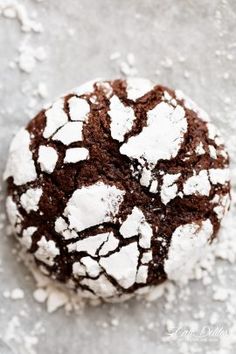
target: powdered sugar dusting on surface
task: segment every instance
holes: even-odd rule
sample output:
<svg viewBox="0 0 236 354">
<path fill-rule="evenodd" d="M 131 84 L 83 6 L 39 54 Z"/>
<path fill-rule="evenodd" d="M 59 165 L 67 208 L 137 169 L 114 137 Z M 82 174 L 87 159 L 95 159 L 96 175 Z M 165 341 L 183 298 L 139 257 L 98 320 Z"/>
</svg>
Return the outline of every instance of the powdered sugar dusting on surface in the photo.
<svg viewBox="0 0 236 354">
<path fill-rule="evenodd" d="M 142 163 L 145 159 L 150 166 L 156 164 L 161 159 L 170 159 L 176 156 L 183 141 L 184 134 L 187 130 L 187 122 L 183 108 L 179 106 L 175 108 L 166 103 L 162 102 L 147 113 L 147 126 L 143 128 L 142 132 L 139 135 L 129 138 L 127 142 L 120 147 L 120 152 L 128 157 L 137 159 Z"/>
<path fill-rule="evenodd" d="M 120 251 L 100 260 L 100 264 L 106 271 L 108 275 L 112 276 L 123 288 L 128 288 L 134 284 L 136 276 L 139 252 L 136 241 L 126 246 L 123 246 Z"/>
<path fill-rule="evenodd" d="M 196 173 L 188 179 L 187 180 L 184 184 L 183 190 L 184 194 L 188 195 L 197 194 L 204 195 L 208 196 L 210 192 L 211 188 L 211 184 L 210 184 L 208 175 L 208 171 L 204 170 L 203 170 L 198 173 L 197 175 Z"/>
<path fill-rule="evenodd" d="M 63 127 L 58 130 L 56 134 L 52 137 L 53 140 L 62 142 L 65 145 L 69 145 L 74 142 L 82 141 L 83 140 L 82 131 L 83 127 L 83 123 L 81 122 L 67 122 Z"/>
<path fill-rule="evenodd" d="M 32 244 L 32 235 L 36 232 L 37 228 L 38 227 L 34 227 L 32 226 L 30 227 L 29 227 L 23 230 L 23 233 L 22 238 L 19 239 L 21 244 L 27 249 L 30 249 Z"/>
<path fill-rule="evenodd" d="M 139 240 L 139 245 L 143 248 L 150 248 L 151 246 L 151 239 L 153 235 L 152 229 L 150 225 L 148 224 L 142 211 L 136 207 L 134 207 L 131 214 L 126 219 L 121 226 L 119 231 L 124 238 L 129 238 L 134 236 L 139 235 L 140 239 Z"/>
<path fill-rule="evenodd" d="M 169 249 L 168 256 L 165 262 L 165 270 L 170 280 L 178 281 L 182 281 L 186 282 L 194 270 L 197 262 L 204 258 L 206 254 L 209 247 L 210 238 L 212 234 L 213 228 L 210 220 L 206 220 L 199 223 L 193 223 L 180 226 L 175 230 L 171 238 L 171 244 Z"/>
<path fill-rule="evenodd" d="M 68 119 L 67 115 L 64 111 L 64 99 L 60 99 L 54 103 L 51 108 L 50 108 L 45 112 L 46 120 L 46 126 L 43 133 L 44 138 L 48 138 L 54 134 L 58 129 L 67 123 Z"/>
<path fill-rule="evenodd" d="M 64 163 L 77 163 L 77 162 L 85 160 L 89 158 L 89 153 L 88 149 L 84 148 L 71 148 L 66 150 L 66 154 L 65 156 Z"/>
<path fill-rule="evenodd" d="M 81 252 L 87 252 L 89 255 L 94 256 L 97 254 L 98 250 L 106 241 L 109 235 L 109 233 L 104 233 L 100 234 L 88 237 L 84 239 L 80 240 L 75 243 L 69 244 L 68 246 L 68 250 L 70 251 L 77 250 Z"/>
<path fill-rule="evenodd" d="M 6 169 L 4 173 L 4 179 L 6 180 L 7 178 L 12 176 L 16 185 L 21 185 L 35 180 L 37 177 L 35 166 L 30 149 L 30 135 L 26 130 L 22 128 L 16 135 L 12 141 L 9 152 L 9 157 L 7 163 Z"/>
<path fill-rule="evenodd" d="M 135 115 L 133 109 L 130 107 L 126 107 L 120 100 L 117 96 L 113 96 L 110 101 L 110 109 L 108 113 L 111 119 L 111 125 L 110 125 L 112 137 L 120 142 L 124 141 L 124 137 L 126 133 L 127 133 L 131 130 L 133 123 L 135 119 Z"/>
<path fill-rule="evenodd" d="M 32 211 L 37 211 L 39 208 L 38 204 L 43 193 L 43 190 L 40 188 L 34 188 L 36 189 L 30 188 L 32 189 L 28 189 L 26 192 L 21 195 L 20 202 L 22 206 L 26 211 L 28 213 Z"/>
<path fill-rule="evenodd" d="M 54 170 L 58 159 L 58 155 L 56 150 L 53 147 L 49 146 L 45 146 L 41 145 L 39 148 L 38 155 L 38 163 L 40 164 L 41 170 L 47 173 L 52 173 Z"/>
<path fill-rule="evenodd" d="M 81 188 L 76 190 L 68 202 L 64 212 L 64 215 L 69 219 L 70 228 L 74 228 L 76 231 L 80 231 L 92 226 L 104 223 L 105 222 L 112 221 L 119 209 L 119 206 L 123 199 L 125 192 L 118 189 L 114 186 L 105 185 L 105 184 L 101 182 L 90 186 Z"/>
<path fill-rule="evenodd" d="M 161 190 L 161 199 L 164 204 L 168 204 L 169 202 L 170 201 L 176 197 L 178 189 L 177 185 L 175 182 L 177 181 L 181 174 L 179 173 L 177 174 L 172 174 L 174 175 L 168 174 L 164 175 L 163 178 L 163 182 Z"/>
<path fill-rule="evenodd" d="M 56 256 L 60 254 L 60 252 L 55 243 L 53 240 L 47 240 L 44 235 L 42 238 L 37 242 L 38 248 L 36 252 L 35 253 L 35 257 L 39 260 L 48 265 L 51 266 L 54 264 L 54 259 Z"/>
<path fill-rule="evenodd" d="M 228 182 L 229 182 L 230 178 L 230 173 L 229 169 L 210 169 L 209 171 L 209 175 L 211 183 L 214 184 L 222 184 L 222 185 Z"/>
<path fill-rule="evenodd" d="M 128 78 L 127 81 L 127 97 L 132 100 L 135 100 L 141 97 L 150 91 L 154 86 L 154 85 L 150 80 L 139 78 Z"/>
<path fill-rule="evenodd" d="M 17 227 L 17 224 L 21 223 L 22 217 L 18 209 L 17 204 L 16 204 L 11 196 L 8 196 L 6 200 L 6 208 L 8 215 L 9 220 L 12 226 Z"/>
<path fill-rule="evenodd" d="M 210 301 L 210 307 L 207 298 L 211 300 L 211 285 L 204 287 L 200 297 L 196 291 L 193 282 L 190 287 L 182 288 L 176 288 L 170 283 L 166 286 L 161 286 L 156 288 L 156 297 L 163 295 L 165 301 L 159 299 L 152 305 L 144 303 L 139 304 L 134 308 L 132 303 L 119 306 L 117 310 L 114 306 L 109 307 L 109 316 L 104 315 L 104 307 L 101 308 L 101 315 L 93 317 L 92 321 L 89 321 L 89 329 L 86 333 L 86 324 L 82 329 L 83 335 L 79 338 L 85 338 L 83 343 L 83 339 L 78 339 L 78 345 L 86 342 L 87 334 L 91 337 L 98 332 L 100 340 L 103 335 L 106 339 L 112 332 L 119 338 L 123 335 L 122 329 L 126 330 L 124 320 L 127 312 L 127 325 L 131 331 L 134 326 L 133 336 L 135 341 L 135 335 L 142 341 L 143 345 L 140 349 L 141 352 L 144 346 L 144 351 L 151 350 L 157 346 L 159 351 L 171 350 L 172 349 L 183 354 L 195 353 L 201 349 L 210 354 L 216 354 L 219 350 L 220 354 L 234 352 L 235 342 L 235 327 L 230 324 L 235 322 L 235 311 L 234 290 L 231 286 L 224 282 L 224 278 L 233 279 L 231 272 L 233 267 L 228 266 L 227 271 L 219 260 L 214 268 L 215 280 L 214 278 L 207 261 L 209 273 L 204 267 L 203 271 L 198 273 L 198 277 L 202 275 L 205 283 L 213 278 L 214 283 L 219 281 L 220 285 L 213 291 L 217 296 L 218 301 Z M 151 56 L 149 63 L 148 74 L 152 76 L 153 68 L 153 63 L 157 67 L 156 73 L 159 81 L 163 81 L 173 80 L 180 83 L 183 77 L 182 85 L 186 87 L 192 85 L 190 89 L 201 100 L 206 103 L 211 110 L 215 120 L 223 126 L 225 126 L 224 134 L 227 138 L 228 147 L 232 153 L 233 161 L 235 153 L 234 134 L 228 134 L 229 131 L 234 133 L 234 119 L 231 118 L 234 111 L 234 101 L 232 96 L 231 100 L 231 104 L 226 104 L 225 96 L 226 94 L 230 96 L 233 92 L 232 85 L 233 80 L 232 59 L 234 56 L 235 44 L 232 40 L 231 31 L 227 29 L 234 27 L 229 27 L 232 23 L 234 11 L 232 6 L 226 1 L 223 0 L 213 4 L 211 11 L 206 12 L 206 25 L 202 31 L 196 31 L 201 23 L 195 18 L 193 29 L 188 41 L 183 41 L 172 54 L 171 46 L 166 47 L 167 53 L 165 50 L 154 53 L 155 59 L 152 63 Z M 4 318 L 4 327 L 1 334 L 1 338 L 6 341 L 12 343 L 12 347 L 23 351 L 24 354 L 39 352 L 43 351 L 45 344 L 44 339 L 39 341 L 37 350 L 34 348 L 38 341 L 37 337 L 41 335 L 36 326 L 36 318 L 30 313 L 27 318 L 15 313 L 10 320 L 7 314 L 1 313 Z M 182 325 L 194 331 L 198 326 L 200 330 L 206 324 L 210 325 L 211 330 L 221 326 L 221 321 L 222 317 L 227 324 L 229 335 L 222 335 L 219 339 L 215 337 L 206 338 L 206 351 L 203 343 L 196 342 L 196 335 L 191 342 L 191 335 L 186 340 L 181 338 L 173 338 L 173 336 L 166 335 L 166 330 L 173 332 L 173 328 Z M 204 46 L 202 54 L 201 45 L 195 57 L 199 59 L 199 66 L 201 73 L 195 70 L 194 63 L 191 59 L 188 51 L 194 38 L 199 40 L 199 36 L 204 35 L 204 31 L 209 35 L 208 39 L 210 51 L 209 54 L 209 60 L 201 59 L 207 52 Z M 13 25 L 9 30 L 14 33 L 17 28 L 20 35 L 24 35 L 19 31 L 28 27 L 27 22 L 23 15 L 23 24 L 17 14 L 16 20 L 10 18 L 13 4 L 10 9 L 5 10 L 0 16 L 8 17 L 7 21 L 2 22 L 3 27 L 8 22 Z M 152 16 L 145 11 L 143 14 L 137 6 L 136 13 L 132 12 L 131 19 L 124 23 L 131 23 L 134 30 L 137 26 L 143 26 L 148 16 Z M 230 259 L 232 263 L 234 259 L 233 247 L 235 238 L 232 231 L 232 241 L 228 243 L 224 240 L 225 246 L 218 247 L 218 252 L 225 258 Z M 174 14 L 179 14 L 180 16 L 174 16 L 174 24 L 178 26 L 181 19 L 181 13 L 185 16 L 192 13 L 194 5 L 187 8 L 181 12 L 178 4 L 176 9 L 175 7 L 166 9 L 170 16 L 173 9 Z M 25 11 L 28 18 L 35 23 L 38 28 L 37 21 L 41 21 L 41 16 L 34 17 L 34 8 L 26 6 L 27 0 L 24 4 L 18 3 Z M 59 319 L 59 313 L 54 316 L 49 316 L 44 323 L 47 332 L 52 326 L 53 323 L 57 329 L 56 322 L 59 324 L 65 319 Z M 151 44 L 155 43 L 155 38 L 162 40 L 160 28 L 161 30 L 165 21 L 155 22 L 155 31 L 153 31 L 153 38 L 150 38 Z M 53 303 L 58 305 L 54 310 L 58 309 L 61 306 L 70 307 L 69 300 L 64 305 L 60 305 L 60 301 L 54 301 L 61 296 L 55 285 L 49 291 L 55 294 Z M 139 50 L 132 48 L 136 56 L 137 65 L 141 71 L 144 60 L 139 44 Z M 77 34 L 77 28 L 75 23 L 71 22 L 71 17 L 69 17 L 69 22 L 68 35 L 66 30 L 66 36 L 75 33 Z M 41 40 L 45 46 L 44 36 L 34 34 L 34 29 L 30 26 L 30 33 L 35 41 Z M 118 48 L 117 44 L 113 43 L 112 53 L 113 52 L 121 49 L 122 53 L 117 55 L 125 55 L 123 48 Z M 49 63 L 44 63 L 39 69 L 48 75 L 47 67 Z M 39 6 L 47 5 L 47 1 L 42 2 L 38 0 L 37 7 L 37 11 L 39 11 Z M 144 42 L 145 49 L 151 48 L 147 38 Z M 124 12 L 126 17 L 130 16 L 129 7 L 126 7 Z M 228 219 L 228 231 L 235 229 Z M 57 92 L 58 88 L 53 88 L 52 83 L 48 82 L 50 89 Z M 32 310 L 37 307 L 36 311 L 43 310 L 33 303 Z M 58 54 L 52 47 L 52 55 L 56 58 Z M 6 306 L 13 307 L 12 301 L 8 300 Z M 67 72 L 67 81 L 70 75 L 68 66 L 66 66 Z M 216 86 L 212 85 L 211 76 L 217 84 Z M 166 40 L 168 43 L 168 34 L 163 32 Z M 129 27 L 127 34 L 132 36 L 132 32 Z M 20 26 L 14 26 L 16 21 L 20 21 Z M 31 93 L 33 90 L 34 80 L 30 80 L 32 87 Z M 20 81 L 26 74 L 23 72 L 20 77 Z M 195 85 L 196 74 L 199 84 Z M 82 317 L 78 322 L 85 324 Z M 48 286 L 43 293 L 49 293 Z M 158 9 L 154 16 L 158 19 Z M 105 279 L 101 279 L 101 284 L 105 283 Z M 70 37 L 72 45 L 74 37 Z M 86 22 L 86 16 L 81 12 Z M 197 281 L 197 288 L 201 286 Z M 179 296 L 182 299 L 177 303 Z M 102 341 L 97 342 L 98 347 Z M 157 31 L 161 36 L 156 36 Z M 55 81 L 60 82 L 60 77 Z M 27 304 L 29 304 L 28 295 L 27 297 Z M 75 305 L 74 298 L 71 302 Z M 162 6 L 159 12 L 163 12 Z M 150 32 L 150 26 L 146 26 Z M 205 96 L 205 90 L 209 91 Z M 225 293 L 227 293 L 227 299 L 223 301 L 226 297 Z M 129 319 L 133 320 L 130 325 Z M 99 347 L 104 349 L 103 344 Z M 16 45 L 18 47 L 18 36 Z M 6 71 L 4 65 L 2 70 Z M 87 324 L 87 313 L 85 320 Z M 212 77 L 212 70 L 215 72 Z M 19 306 L 22 306 L 22 299 Z M 5 1 L 1 8 L 5 6 Z M 46 25 L 45 30 L 46 35 L 47 28 Z M 210 276 L 205 276 L 206 272 Z M 226 291 L 221 290 L 226 287 Z M 9 47 L 13 44 L 10 42 Z M 181 325 L 179 320 L 176 319 L 181 319 Z M 95 341 L 98 339 L 94 336 Z M 16 1 L 8 1 L 12 3 Z M 63 28 L 61 32 L 65 32 Z M 149 53 L 153 53 L 150 49 Z M 100 61 L 104 61 L 103 57 Z M 16 102 L 15 98 L 12 102 Z M 132 316 L 128 315 L 132 312 Z M 194 34 L 194 31 L 199 32 Z M 28 325 L 30 322 L 30 329 Z M 196 302 L 193 301 L 197 298 Z"/>
<path fill-rule="evenodd" d="M 90 107 L 86 100 L 75 96 L 74 96 L 68 100 L 70 117 L 72 121 L 85 121 L 90 111 Z"/>
</svg>

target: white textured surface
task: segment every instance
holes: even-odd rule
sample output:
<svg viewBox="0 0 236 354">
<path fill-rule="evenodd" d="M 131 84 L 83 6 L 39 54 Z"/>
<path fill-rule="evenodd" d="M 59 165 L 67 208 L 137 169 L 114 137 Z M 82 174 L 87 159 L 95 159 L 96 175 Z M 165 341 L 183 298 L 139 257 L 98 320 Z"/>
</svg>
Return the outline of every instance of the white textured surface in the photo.
<svg viewBox="0 0 236 354">
<path fill-rule="evenodd" d="M 47 173 L 51 173 L 53 172 L 56 165 L 58 159 L 58 155 L 56 151 L 53 147 L 40 145 L 42 146 L 39 147 L 38 158 L 38 162 L 40 165 L 41 170 L 47 172 Z"/>
<path fill-rule="evenodd" d="M 127 142 L 121 146 L 120 151 L 124 155 L 136 159 L 142 164 L 145 160 L 151 166 L 155 164 L 162 159 L 170 159 L 177 156 L 177 154 L 183 141 L 184 134 L 187 130 L 187 121 L 185 117 L 185 113 L 181 105 L 175 108 L 164 102 L 158 104 L 151 110 L 147 112 L 147 126 L 145 126 L 140 134 L 130 137 Z"/>
<path fill-rule="evenodd" d="M 64 214 L 68 219 L 69 223 L 71 229 L 75 229 L 77 231 L 81 231 L 89 227 L 101 224 L 105 222 L 112 221 L 115 216 L 119 210 L 119 207 L 123 199 L 125 192 L 119 189 L 114 186 L 107 185 L 102 182 L 98 182 L 94 184 L 87 187 L 83 187 L 78 189 L 74 192 L 69 200 L 65 209 Z"/>
<path fill-rule="evenodd" d="M 68 2 L 57 0 L 56 4 L 52 1 L 23 0 L 18 2 L 27 9 L 28 17 L 36 11 L 37 17 L 23 25 L 21 20 L 0 17 L 0 46 L 1 50 L 0 83 L 1 102 L 0 113 L 0 168 L 2 173 L 6 158 L 7 147 L 14 133 L 28 121 L 28 116 L 36 113 L 43 104 L 52 100 L 63 92 L 68 92 L 71 88 L 96 77 L 112 78 L 120 76 L 119 61 L 110 61 L 110 54 L 120 51 L 121 61 L 125 61 L 127 53 L 134 52 L 138 75 L 183 91 L 201 105 L 212 116 L 214 121 L 221 129 L 231 152 L 234 168 L 236 159 L 235 90 L 236 75 L 235 22 L 236 4 L 234 0 L 199 0 L 181 1 L 165 0 L 128 1 L 112 0 L 97 1 L 73 0 Z M 193 313 L 206 312 L 206 316 L 199 320 L 200 326 L 215 322 L 220 327 L 228 312 L 225 303 L 212 301 L 211 292 L 212 284 L 206 288 L 199 282 L 192 282 L 189 296 L 184 291 L 181 299 L 176 294 L 174 310 L 164 309 L 165 299 L 159 299 L 148 305 L 133 301 L 128 304 L 106 305 L 100 308 L 91 307 L 85 310 L 84 314 L 66 316 L 62 310 L 49 316 L 46 312 L 44 304 L 37 304 L 33 298 L 34 282 L 31 278 L 25 278 L 28 273 L 23 265 L 18 264 L 11 248 L 16 244 L 14 239 L 6 237 L 6 230 L 0 230 L 2 236 L 0 249 L 1 267 L 4 271 L 0 273 L 1 295 L 0 337 L 7 339 L 18 354 L 77 354 L 79 349 L 80 354 L 109 354 L 112 350 L 114 354 L 157 354 L 189 353 L 186 347 L 202 353 L 218 350 L 221 342 L 208 340 L 188 343 L 184 338 L 171 342 L 161 341 L 167 334 L 166 325 L 172 322 L 176 326 L 194 321 Z M 30 74 L 20 71 L 17 65 L 12 69 L 10 63 L 18 59 L 18 49 L 24 41 L 33 48 L 33 55 L 40 46 L 46 49 L 47 59 L 40 62 L 28 51 L 24 51 L 24 55 L 36 65 Z M 14 302 L 2 296 L 5 289 L 24 288 L 25 298 Z M 225 286 L 233 289 L 235 285 L 235 266 L 224 264 Z M 46 83 L 48 95 L 44 100 L 33 95 L 41 82 Z M 22 32 L 21 29 L 35 28 L 35 22 L 41 22 L 44 29 L 43 33 Z M 28 337 L 33 343 L 36 336 L 40 341 L 31 349 L 25 344 Z M 12 326 L 15 326 L 15 339 L 10 337 Z M 41 333 L 39 324 L 43 322 L 45 333 Z M 97 281 L 94 287 L 99 288 L 104 282 Z M 184 310 L 188 306 L 195 312 Z M 21 325 L 17 326 L 16 314 Z M 225 350 L 224 354 L 235 353 Z M 54 301 L 51 295 L 50 305 Z M 218 263 L 217 269 L 222 270 Z M 164 290 L 160 287 L 159 294 Z"/>
</svg>

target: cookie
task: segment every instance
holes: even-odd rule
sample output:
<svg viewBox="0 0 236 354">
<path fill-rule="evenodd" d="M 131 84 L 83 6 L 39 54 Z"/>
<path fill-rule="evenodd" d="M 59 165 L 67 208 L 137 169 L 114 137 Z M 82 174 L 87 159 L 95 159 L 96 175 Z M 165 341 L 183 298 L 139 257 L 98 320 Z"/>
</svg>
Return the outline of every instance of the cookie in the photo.
<svg viewBox="0 0 236 354">
<path fill-rule="evenodd" d="M 122 80 L 89 82 L 56 101 L 33 118 L 13 139 L 4 177 L 8 185 L 7 210 L 10 222 L 18 239 L 44 274 L 63 283 L 84 298 L 125 299 L 136 293 L 144 292 L 168 279 L 179 281 L 189 278 L 199 260 L 205 257 L 208 248 L 217 234 L 222 219 L 230 205 L 229 158 L 219 133 L 205 112 L 181 92 L 172 90 L 143 79 Z"/>
</svg>

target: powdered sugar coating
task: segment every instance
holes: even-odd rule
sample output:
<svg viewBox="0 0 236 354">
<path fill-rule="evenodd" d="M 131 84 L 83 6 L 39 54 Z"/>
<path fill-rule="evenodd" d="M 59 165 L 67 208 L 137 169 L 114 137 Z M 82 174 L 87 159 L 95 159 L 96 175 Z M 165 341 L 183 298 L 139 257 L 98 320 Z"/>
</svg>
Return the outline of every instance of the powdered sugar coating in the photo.
<svg viewBox="0 0 236 354">
<path fill-rule="evenodd" d="M 181 174 L 179 173 L 180 174 L 175 174 L 171 175 L 171 174 L 164 175 L 163 180 L 163 182 L 161 190 L 161 199 L 164 204 L 168 204 L 170 200 L 174 199 L 176 197 L 178 189 L 177 185 L 175 182 L 177 181 Z"/>
<path fill-rule="evenodd" d="M 46 120 L 46 125 L 44 130 L 43 135 L 44 138 L 48 138 L 54 134 L 57 130 L 68 122 L 68 118 L 63 108 L 64 108 L 64 99 L 60 99 L 54 103 L 51 108 L 50 108 L 45 112 Z"/>
<path fill-rule="evenodd" d="M 208 172 L 205 170 L 203 170 L 198 173 L 197 175 L 194 170 L 194 175 L 192 176 L 185 182 L 183 190 L 184 194 L 188 195 L 195 194 L 205 195 L 208 196 L 210 192 L 211 188 L 211 185 L 209 181 Z"/>
<path fill-rule="evenodd" d="M 8 196 L 6 200 L 6 208 L 9 220 L 11 224 L 14 228 L 14 229 L 18 230 L 18 226 L 21 222 L 22 221 L 22 217 L 18 209 L 17 204 L 16 204 L 11 196 Z"/>
<path fill-rule="evenodd" d="M 210 180 L 212 184 L 220 184 L 224 185 L 226 183 L 230 180 L 230 172 L 228 168 L 226 169 L 211 169 L 209 170 L 209 174 Z"/>
<path fill-rule="evenodd" d="M 111 276 L 124 288 L 128 288 L 134 284 L 136 276 L 139 252 L 136 241 L 126 246 L 123 246 L 120 251 L 100 260 L 100 264 L 102 268 L 104 268 L 107 273 Z"/>
<path fill-rule="evenodd" d="M 43 146 L 43 145 L 39 147 L 38 156 L 38 163 L 40 164 L 41 170 L 48 173 L 52 173 L 54 170 L 58 159 L 58 155 L 56 151 L 53 147 L 49 146 Z"/>
<path fill-rule="evenodd" d="M 111 123 L 110 127 L 111 131 L 111 135 L 112 137 L 120 142 L 124 141 L 124 135 L 131 130 L 133 123 L 135 119 L 135 115 L 133 109 L 124 105 L 117 96 L 113 96 L 110 101 L 110 109 L 108 113 L 111 119 Z"/>
<path fill-rule="evenodd" d="M 62 127 L 61 127 L 53 137 L 53 141 L 54 140 L 62 142 L 65 145 L 69 145 L 74 142 L 82 141 L 83 140 L 82 131 L 83 127 L 83 123 L 81 122 L 68 122 Z"/>
<path fill-rule="evenodd" d="M 73 97 L 69 99 L 68 103 L 69 105 L 69 109 L 70 117 L 72 121 L 85 121 L 89 112 L 90 112 L 90 107 L 86 100 L 73 96 Z"/>
<path fill-rule="evenodd" d="M 147 93 L 153 88 L 154 84 L 149 80 L 141 78 L 130 78 L 128 79 L 127 80 L 127 97 L 132 100 L 135 100 L 141 97 Z"/>
<path fill-rule="evenodd" d="M 80 148 L 71 148 L 66 150 L 66 154 L 65 156 L 64 163 L 77 163 L 77 162 L 85 160 L 89 158 L 89 153 L 88 149 L 82 147 Z"/>
<path fill-rule="evenodd" d="M 32 211 L 36 211 L 39 209 L 39 205 L 38 205 L 43 192 L 42 188 L 31 188 L 21 195 L 20 201 L 21 205 L 26 211 L 28 213 Z"/>
<path fill-rule="evenodd" d="M 171 244 L 169 249 L 168 256 L 165 262 L 165 270 L 168 276 L 168 278 L 177 282 L 182 280 L 186 281 L 191 275 L 197 262 L 198 262 L 205 256 L 207 249 L 209 245 L 210 238 L 212 234 L 213 229 L 210 219 L 204 221 L 200 221 L 198 224 L 196 223 L 187 224 L 179 226 L 174 232 L 171 239 Z"/>
<path fill-rule="evenodd" d="M 32 237 L 35 232 L 36 232 L 37 228 L 32 226 L 23 230 L 22 236 L 19 240 L 22 245 L 27 249 L 30 249 L 32 245 Z"/>
<path fill-rule="evenodd" d="M 102 233 L 97 235 L 96 235 L 85 238 L 86 239 L 79 240 L 75 243 L 70 244 L 68 245 L 68 249 L 70 252 L 76 250 L 80 252 L 86 252 L 90 255 L 95 257 L 98 252 L 98 251 L 103 244 L 107 241 L 109 234 L 110 233 Z"/>
<path fill-rule="evenodd" d="M 49 108 L 41 113 L 21 132 L 24 143 L 16 143 L 10 154 L 9 165 L 5 174 L 9 184 L 9 195 L 7 199 L 7 209 L 12 226 L 23 247 L 32 253 L 41 271 L 63 282 L 83 297 L 93 299 L 101 298 L 105 300 L 125 300 L 135 293 L 146 293 L 150 287 L 170 278 L 176 281 L 190 275 L 199 259 L 199 254 L 203 255 L 209 246 L 209 240 L 214 236 L 230 204 L 229 188 L 228 157 L 219 134 L 203 112 L 185 96 L 142 79 L 130 79 L 126 81 L 93 81 L 58 100 Z M 27 175 L 21 170 L 24 165 Z"/>
<path fill-rule="evenodd" d="M 60 254 L 60 252 L 56 244 L 53 240 L 47 240 L 44 235 L 42 238 L 37 242 L 38 248 L 35 253 L 35 257 L 39 260 L 48 265 L 51 266 L 54 264 L 54 258 Z"/>
<path fill-rule="evenodd" d="M 130 138 L 127 143 L 123 144 L 120 149 L 121 153 L 133 159 L 138 159 L 141 163 L 146 160 L 150 167 L 151 166 L 156 164 L 160 159 L 170 159 L 176 156 L 183 141 L 184 134 L 187 130 L 187 122 L 184 110 L 180 105 L 175 108 L 168 104 L 163 102 L 161 103 L 147 113 L 147 126 L 143 128 L 142 132 L 138 135 Z"/>
<path fill-rule="evenodd" d="M 76 190 L 68 202 L 64 212 L 64 214 L 68 219 L 70 227 L 77 231 L 81 231 L 89 227 L 101 224 L 105 222 L 112 221 L 119 209 L 119 206 L 123 199 L 124 191 L 118 189 L 114 186 L 105 185 L 104 183 L 96 183 L 96 184 Z"/>
<path fill-rule="evenodd" d="M 37 177 L 35 166 L 29 146 L 30 144 L 30 134 L 26 130 L 22 128 L 16 135 L 12 141 L 9 152 L 9 155 L 5 172 L 4 173 L 4 177 L 5 181 L 8 177 L 13 177 L 14 183 L 17 185 L 22 185 L 28 182 L 34 181 Z"/>
</svg>

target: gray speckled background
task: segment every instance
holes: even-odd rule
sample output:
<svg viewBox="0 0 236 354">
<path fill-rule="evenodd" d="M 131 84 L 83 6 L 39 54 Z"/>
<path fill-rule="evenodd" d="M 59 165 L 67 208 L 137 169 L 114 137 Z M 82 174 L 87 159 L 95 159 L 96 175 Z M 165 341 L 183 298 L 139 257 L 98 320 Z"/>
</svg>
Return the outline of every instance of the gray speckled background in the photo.
<svg viewBox="0 0 236 354">
<path fill-rule="evenodd" d="M 5 166 L 7 148 L 14 132 L 29 119 L 29 114 L 35 114 L 43 103 L 93 77 L 115 78 L 120 76 L 119 62 L 126 61 L 126 55 L 131 52 L 135 55 L 138 75 L 183 90 L 210 113 L 214 122 L 221 128 L 232 155 L 232 166 L 236 161 L 236 105 L 235 97 L 236 63 L 236 0 L 144 0 L 46 0 L 42 1 L 20 0 L 30 15 L 38 14 L 36 20 L 43 24 L 44 31 L 39 34 L 22 32 L 18 21 L 0 17 L 0 174 Z M 176 326 L 182 321 L 185 325 L 194 320 L 193 312 L 201 309 L 206 313 L 200 322 L 200 326 L 206 325 L 211 314 L 217 310 L 221 313 L 219 322 L 227 327 L 233 325 L 228 323 L 225 314 L 225 303 L 213 302 L 210 294 L 212 285 L 204 289 L 200 282 L 191 282 L 192 291 L 187 299 L 181 299 L 177 292 L 175 311 L 164 311 L 164 299 L 159 299 L 147 306 L 143 302 L 132 301 L 124 305 L 106 305 L 95 308 L 88 308 L 79 316 L 74 314 L 66 316 L 63 309 L 49 316 L 44 305 L 37 304 L 32 297 L 34 282 L 25 267 L 17 262 L 17 255 L 12 252 L 14 240 L 7 236 L 2 227 L 0 250 L 0 337 L 9 342 L 16 353 L 61 354 L 127 353 L 134 354 L 188 353 L 190 349 L 195 353 L 219 353 L 219 339 L 191 342 L 188 350 L 186 341 L 169 343 L 163 342 L 163 337 L 166 333 L 166 317 L 173 320 Z M 34 48 L 43 46 L 47 54 L 46 60 L 37 63 L 31 75 L 20 71 L 18 66 L 11 68 L 13 62 L 18 56 L 18 47 L 25 41 Z M 17 287 L 24 289 L 26 297 L 22 300 L 13 301 L 4 297 L 4 291 L 11 290 Z M 48 95 L 46 100 L 40 99 L 36 96 L 32 99 L 32 94 L 39 82 L 47 83 Z M 235 289 L 235 273 L 232 266 L 222 264 L 226 275 L 225 283 Z M 30 348 L 27 336 L 34 337 L 35 333 L 40 342 Z M 121 52 L 121 59 L 112 62 L 108 57 L 115 51 Z M 8 353 L 2 346 L 0 341 L 0 354 Z M 113 318 L 118 319 L 117 327 L 111 324 Z M 10 326 L 14 327 L 14 338 L 11 338 Z M 226 354 L 236 352 L 233 348 L 222 353 Z"/>
</svg>

